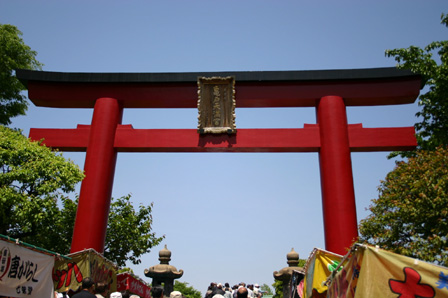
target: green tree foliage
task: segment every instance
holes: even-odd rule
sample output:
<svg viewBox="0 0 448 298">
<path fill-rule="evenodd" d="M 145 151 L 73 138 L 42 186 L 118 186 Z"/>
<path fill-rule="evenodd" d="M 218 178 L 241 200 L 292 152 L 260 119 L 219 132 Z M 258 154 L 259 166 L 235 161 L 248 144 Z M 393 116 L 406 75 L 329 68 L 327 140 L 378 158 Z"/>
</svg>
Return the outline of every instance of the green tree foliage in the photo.
<svg viewBox="0 0 448 298">
<path fill-rule="evenodd" d="M 144 254 L 150 252 L 151 248 L 158 245 L 165 237 L 156 237 L 155 232 L 152 232 L 152 203 L 148 206 L 140 205 L 136 211 L 130 200 L 132 195 L 127 195 L 116 199 L 112 197 L 110 208 L 106 235 L 104 256 L 108 259 L 114 262 L 119 266 L 124 267 L 127 261 L 131 261 L 134 265 L 141 262 L 140 257 Z M 76 201 L 66 200 L 62 211 L 64 215 L 62 220 L 65 226 L 64 237 L 68 237 L 69 241 L 64 241 L 64 246 L 59 248 L 58 252 L 66 254 L 70 251 L 71 240 L 75 221 L 78 199 Z"/>
<path fill-rule="evenodd" d="M 112 197 L 110 208 L 106 236 L 104 256 L 108 259 L 114 262 L 119 266 L 124 267 L 127 261 L 131 261 L 134 264 L 139 264 L 141 255 L 150 252 L 151 248 L 158 245 L 164 238 L 164 236 L 158 238 L 152 230 L 152 203 L 148 206 L 140 205 L 136 211 L 130 201 L 132 195 L 127 195 L 116 199 Z M 61 232 L 57 240 L 60 243 L 57 248 L 45 248 L 56 251 L 63 254 L 69 254 L 76 215 L 78 200 L 65 199 L 61 208 L 60 223 L 60 228 Z M 128 269 L 124 271 L 132 271 Z"/>
<path fill-rule="evenodd" d="M 283 281 L 279 280 L 275 280 L 272 286 L 274 289 L 275 293 L 272 298 L 283 298 Z"/>
<path fill-rule="evenodd" d="M 42 64 L 35 59 L 37 53 L 24 43 L 21 37 L 23 33 L 14 26 L 6 24 L 0 24 L 0 124 L 7 125 L 11 123 L 10 118 L 20 115 L 24 115 L 27 109 L 28 104 L 25 96 L 20 92 L 26 89 L 15 76 L 15 69 L 32 69 L 34 70 L 41 69 Z"/>
<path fill-rule="evenodd" d="M 135 274 L 132 268 L 126 267 L 121 267 L 117 269 L 117 274 L 124 273 L 128 273 L 132 275 L 136 275 Z"/>
<path fill-rule="evenodd" d="M 36 142 L 31 142 L 19 132 L 0 126 L 0 233 L 46 249 L 65 254 L 69 254 L 77 207 L 77 200 L 73 200 L 68 197 L 69 193 L 74 191 L 75 185 L 82 180 L 84 176 L 78 166 L 64 158 L 61 154 L 53 152 L 48 148 Z M 128 260 L 135 264 L 141 263 L 139 257 L 148 252 L 154 246 L 159 244 L 164 237 L 156 237 L 152 231 L 152 205 L 146 206 L 140 205 L 138 210 L 134 210 L 129 195 L 116 199 L 112 199 L 107 230 L 105 250 L 105 257 L 123 267 Z"/>
<path fill-rule="evenodd" d="M 153 246 L 157 246 L 164 238 L 164 236 L 158 238 L 152 230 L 152 213 L 153 202 L 148 206 L 140 205 L 138 210 L 134 210 L 134 208 L 130 201 L 131 196 L 129 195 L 117 199 L 113 199 L 111 204 L 107 229 L 105 251 L 104 253 L 105 257 L 115 262 L 120 266 L 124 266 L 128 259 L 134 264 L 138 264 L 142 261 L 139 258 L 144 254 L 148 253 Z"/>
<path fill-rule="evenodd" d="M 381 182 L 379 189 L 379 196 L 369 208 L 371 215 L 361 221 L 359 228 L 361 236 L 359 240 L 388 249 L 397 253 L 447 266 L 448 262 L 448 148 L 443 146 L 434 151 L 418 151 L 415 157 L 411 157 L 407 162 L 398 162 L 396 168 L 388 174 L 385 180 Z"/>
<path fill-rule="evenodd" d="M 419 149 L 428 150 L 433 150 L 441 145 L 448 145 L 448 68 L 447 64 L 448 58 L 448 40 L 432 42 L 423 49 L 413 46 L 402 49 L 386 50 L 386 56 L 395 58 L 398 63 L 398 68 L 405 69 L 409 69 L 414 72 L 421 74 L 425 85 L 429 91 L 420 95 L 418 103 L 422 110 L 415 115 L 423 120 L 415 124 L 417 135 Z M 441 23 L 448 27 L 448 15 L 442 14 Z M 412 156 L 413 153 L 400 152 L 391 155 L 392 157 L 400 154 L 405 157 Z M 433 57 L 434 53 L 438 56 Z"/>
<path fill-rule="evenodd" d="M 201 298 L 202 296 L 201 292 L 195 289 L 191 286 L 190 285 L 189 287 L 187 282 L 181 282 L 176 280 L 174 284 L 173 289 L 174 291 L 178 291 L 182 293 L 182 295 L 186 297 L 187 298 Z"/>
<path fill-rule="evenodd" d="M 263 283 L 260 287 L 261 291 L 263 291 L 265 295 L 273 295 L 272 290 L 269 286 L 270 285 L 264 284 Z"/>
<path fill-rule="evenodd" d="M 67 225 L 65 221 L 64 206 L 74 204 L 65 196 L 74 190 L 75 185 L 82 180 L 84 176 L 78 166 L 71 162 L 64 159 L 62 155 L 53 152 L 49 149 L 35 142 L 31 142 L 19 132 L 0 126 L 0 233 L 51 250 L 59 251 L 71 240 L 71 234 L 67 239 Z M 58 205 L 61 201 L 63 208 Z"/>
</svg>

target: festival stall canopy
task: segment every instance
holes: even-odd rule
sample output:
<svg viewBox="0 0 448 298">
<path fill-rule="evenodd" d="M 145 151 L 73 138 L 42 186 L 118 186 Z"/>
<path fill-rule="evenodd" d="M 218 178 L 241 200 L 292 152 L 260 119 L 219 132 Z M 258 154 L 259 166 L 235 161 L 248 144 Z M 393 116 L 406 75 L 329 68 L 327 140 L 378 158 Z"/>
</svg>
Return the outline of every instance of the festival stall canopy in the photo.
<svg viewBox="0 0 448 298">
<path fill-rule="evenodd" d="M 117 279 L 116 275 L 117 265 L 103 257 L 101 254 L 92 249 L 88 249 L 68 255 L 72 260 L 60 260 L 55 262 L 53 273 L 54 289 L 59 292 L 78 291 L 81 285 L 83 278 L 90 277 L 96 282 L 102 282 L 108 284 L 110 293 L 116 291 L 117 287 Z"/>
<path fill-rule="evenodd" d="M 332 298 L 338 297 L 355 298 L 363 298 L 376 297 L 393 298 L 422 297 L 426 298 L 441 297 L 448 297 L 448 268 L 397 254 L 375 247 L 363 245 L 355 245 L 350 252 L 347 263 L 330 278 L 329 283 L 327 297 Z"/>
</svg>

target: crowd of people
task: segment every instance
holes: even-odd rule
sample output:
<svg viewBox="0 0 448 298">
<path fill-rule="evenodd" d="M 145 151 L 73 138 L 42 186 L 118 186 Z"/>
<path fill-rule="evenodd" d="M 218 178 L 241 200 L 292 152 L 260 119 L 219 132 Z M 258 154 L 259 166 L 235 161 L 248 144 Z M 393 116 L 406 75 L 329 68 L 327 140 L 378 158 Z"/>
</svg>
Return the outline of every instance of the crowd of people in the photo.
<svg viewBox="0 0 448 298">
<path fill-rule="evenodd" d="M 216 283 L 212 282 L 207 290 L 204 298 L 262 298 L 263 294 L 258 284 L 248 284 L 246 287 L 246 283 L 242 282 L 237 285 L 230 287 L 229 283 L 225 283 L 224 286 L 220 283 Z"/>
<path fill-rule="evenodd" d="M 204 298 L 262 298 L 263 294 L 258 284 L 251 284 L 247 285 L 243 282 L 239 283 L 241 284 L 235 285 L 231 288 L 229 284 L 225 282 L 224 286 L 220 283 L 211 283 L 207 290 Z M 162 287 L 153 287 L 151 290 L 151 294 L 152 298 L 161 298 L 165 297 Z M 181 292 L 177 291 L 170 292 L 169 298 L 186 298 Z"/>
<path fill-rule="evenodd" d="M 262 298 L 263 294 L 258 284 L 246 284 L 242 282 L 237 285 L 230 287 L 229 283 L 225 283 L 224 286 L 220 283 L 214 283 L 212 282 L 207 290 L 204 298 Z M 137 295 L 130 295 L 129 291 L 119 292 L 114 292 L 110 294 L 106 283 L 95 283 L 92 278 L 87 277 L 82 280 L 81 291 L 73 295 L 72 298 L 107 298 L 105 297 L 114 298 L 141 298 Z M 163 288 L 159 287 L 153 287 L 151 290 L 151 294 L 152 298 L 164 298 Z M 186 298 L 178 291 L 174 291 L 170 293 L 170 298 Z M 55 298 L 71 298 L 65 293 L 59 293 L 55 292 Z"/>
<path fill-rule="evenodd" d="M 131 295 L 128 291 L 118 292 L 112 292 L 109 296 L 109 291 L 107 283 L 95 283 L 91 277 L 87 277 L 82 280 L 81 287 L 81 291 L 73 295 L 72 298 L 107 298 L 105 297 L 114 298 L 141 298 L 137 295 Z M 55 292 L 55 298 L 71 298 L 65 293 L 59 293 Z"/>
</svg>

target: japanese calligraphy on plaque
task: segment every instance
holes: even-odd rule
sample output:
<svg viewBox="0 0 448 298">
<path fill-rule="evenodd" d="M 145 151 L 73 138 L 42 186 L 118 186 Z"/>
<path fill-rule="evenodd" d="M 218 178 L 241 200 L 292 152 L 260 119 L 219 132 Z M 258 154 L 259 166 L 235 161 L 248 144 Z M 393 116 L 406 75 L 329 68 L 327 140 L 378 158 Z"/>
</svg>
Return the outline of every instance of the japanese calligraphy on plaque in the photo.
<svg viewBox="0 0 448 298">
<path fill-rule="evenodd" d="M 209 78 L 201 77 L 198 80 L 198 132 L 202 134 L 209 133 L 213 133 L 217 134 L 224 133 L 236 133 L 235 118 L 235 79 L 232 77 L 213 77 Z"/>
</svg>

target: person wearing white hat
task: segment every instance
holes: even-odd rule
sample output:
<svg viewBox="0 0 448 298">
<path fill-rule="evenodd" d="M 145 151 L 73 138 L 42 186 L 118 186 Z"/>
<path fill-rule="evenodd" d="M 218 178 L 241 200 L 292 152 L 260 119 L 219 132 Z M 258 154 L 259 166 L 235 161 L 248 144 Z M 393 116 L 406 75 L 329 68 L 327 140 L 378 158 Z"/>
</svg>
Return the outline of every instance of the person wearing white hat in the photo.
<svg viewBox="0 0 448 298">
<path fill-rule="evenodd" d="M 182 293 L 178 291 L 172 291 L 170 294 L 170 298 L 182 298 Z"/>
<path fill-rule="evenodd" d="M 114 292 L 110 294 L 110 298 L 122 298 L 122 296 L 121 292 Z"/>
<path fill-rule="evenodd" d="M 262 297 L 262 293 L 259 285 L 258 284 L 254 284 L 254 288 L 253 292 L 254 294 L 254 298 L 260 298 Z"/>
</svg>

